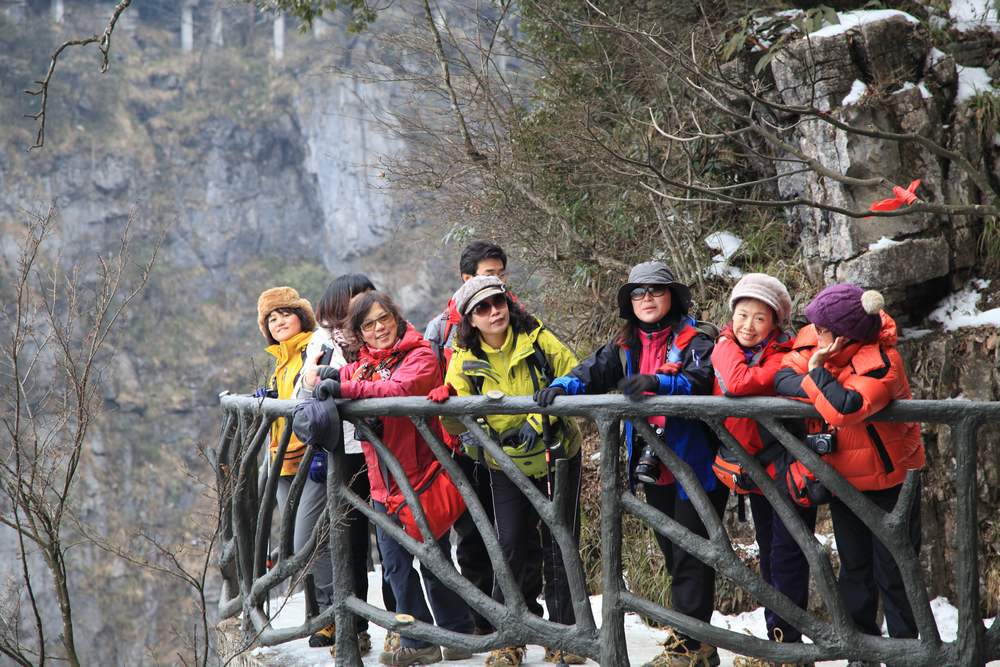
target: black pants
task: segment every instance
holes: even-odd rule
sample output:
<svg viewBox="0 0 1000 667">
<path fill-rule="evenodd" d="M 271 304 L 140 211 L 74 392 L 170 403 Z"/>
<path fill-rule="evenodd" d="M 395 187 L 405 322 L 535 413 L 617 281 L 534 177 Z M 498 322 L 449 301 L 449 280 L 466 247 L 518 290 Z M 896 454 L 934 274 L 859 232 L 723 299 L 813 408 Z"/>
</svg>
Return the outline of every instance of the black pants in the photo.
<svg viewBox="0 0 1000 667">
<path fill-rule="evenodd" d="M 456 556 L 461 573 L 475 586 L 486 595 L 492 595 L 494 576 L 492 565 L 482 537 L 472 520 L 470 515 L 466 512 L 454 526 L 457 539 Z M 492 522 L 493 518 L 493 508 L 490 469 L 484 464 L 480 464 L 460 453 L 455 459 L 475 490 L 485 512 Z M 472 613 L 476 631 L 485 634 L 494 631 L 488 620 L 472 608 Z"/>
<path fill-rule="evenodd" d="M 807 610 L 809 587 L 809 565 L 805 556 L 771 505 L 763 495 L 749 494 L 759 553 L 760 571 L 763 579 L 801 608 Z M 801 642 L 801 633 L 772 610 L 765 608 L 765 617 L 769 638 L 786 642 Z M 817 508 L 795 507 L 810 533 L 814 532 L 817 514 Z"/>
<path fill-rule="evenodd" d="M 912 611 L 906 596 L 901 574 L 891 554 L 854 513 L 841 501 L 835 499 L 830 503 L 833 526 L 841 563 L 838 586 L 848 611 L 858 628 L 866 634 L 880 635 L 881 631 L 876 622 L 879 593 L 881 595 L 889 636 L 896 638 L 917 638 L 918 632 Z M 909 513 L 909 537 L 915 551 L 919 552 L 921 540 L 920 496 L 919 489 Z M 884 490 L 863 492 L 865 496 L 884 511 L 891 511 L 895 504 L 902 485 Z"/>
<path fill-rule="evenodd" d="M 502 471 L 492 470 L 493 507 L 498 539 L 505 559 L 511 569 L 528 607 L 535 614 L 541 616 L 542 609 L 536 598 L 544 590 L 544 597 L 550 621 L 571 626 L 575 621 L 570 590 L 561 552 L 549 529 L 517 486 Z M 573 527 L 574 542 L 578 542 L 580 529 L 579 497 L 581 481 L 581 458 L 579 454 L 570 459 L 566 479 L 570 499 L 566 504 L 567 515 L 561 519 Z M 543 478 L 530 480 L 543 494 L 547 493 L 548 479 Z M 493 594 L 497 601 L 503 602 L 502 590 L 495 584 Z"/>
<path fill-rule="evenodd" d="M 654 536 L 666 562 L 668 572 L 671 576 L 671 603 L 674 610 L 696 619 L 709 623 L 714 609 L 715 593 L 715 570 L 655 531 Z M 646 502 L 698 536 L 707 537 L 707 532 L 692 502 L 679 496 L 680 484 L 673 483 L 662 486 L 644 484 Z M 730 491 L 720 483 L 714 490 L 706 493 L 717 516 L 721 517 Z M 679 633 L 688 649 L 695 650 L 700 647 L 700 642 Z"/>
<path fill-rule="evenodd" d="M 368 588 L 368 567 L 370 560 L 370 523 L 366 516 L 352 507 L 347 513 L 347 534 L 350 552 L 352 577 L 355 595 L 362 600 L 367 600 Z M 353 492 L 363 499 L 368 499 L 370 495 L 370 485 L 363 453 L 344 454 L 345 465 L 344 478 Z M 395 603 L 389 584 L 383 580 L 383 600 L 388 610 L 395 610 Z M 355 619 L 358 632 L 368 629 L 368 620 L 359 616 Z"/>
</svg>

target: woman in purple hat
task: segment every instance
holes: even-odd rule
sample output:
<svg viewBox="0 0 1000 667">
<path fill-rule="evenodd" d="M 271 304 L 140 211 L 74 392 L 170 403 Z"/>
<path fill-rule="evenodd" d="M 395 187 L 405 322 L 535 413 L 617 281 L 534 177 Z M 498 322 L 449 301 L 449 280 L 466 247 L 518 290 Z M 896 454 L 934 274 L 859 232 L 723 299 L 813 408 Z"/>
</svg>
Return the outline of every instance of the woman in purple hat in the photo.
<svg viewBox="0 0 1000 667">
<path fill-rule="evenodd" d="M 897 333 L 895 321 L 883 311 L 884 299 L 877 291 L 865 291 L 853 284 L 835 284 L 821 291 L 806 308 L 806 315 L 811 323 L 800 330 L 776 377 L 776 393 L 811 403 L 821 415 L 825 432 L 832 436 L 833 451 L 823 459 L 875 504 L 888 512 L 894 508 L 908 470 L 921 470 L 926 461 L 919 423 L 871 422 L 865 421 L 893 400 L 912 398 L 901 357 L 896 347 Z M 840 559 L 839 590 L 855 623 L 866 634 L 881 635 L 876 618 L 880 594 L 890 635 L 899 638 L 916 638 L 918 632 L 898 568 L 891 554 L 847 505 L 834 497 L 830 507 Z M 908 511 L 913 550 L 920 551 L 920 508 L 918 499 Z M 852 667 L 868 664 L 859 661 L 850 663 Z"/>
</svg>

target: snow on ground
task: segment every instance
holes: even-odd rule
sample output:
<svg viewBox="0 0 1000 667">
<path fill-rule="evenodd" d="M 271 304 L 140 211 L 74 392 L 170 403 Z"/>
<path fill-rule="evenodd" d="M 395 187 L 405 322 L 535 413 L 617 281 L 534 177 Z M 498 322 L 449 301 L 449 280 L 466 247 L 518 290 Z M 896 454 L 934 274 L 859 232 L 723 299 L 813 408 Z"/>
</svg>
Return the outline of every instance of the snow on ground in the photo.
<svg viewBox="0 0 1000 667">
<path fill-rule="evenodd" d="M 981 93 L 991 93 L 995 92 L 989 75 L 984 68 L 956 65 L 958 77 L 958 89 L 955 100 L 956 105 L 968 100 Z"/>
<path fill-rule="evenodd" d="M 967 31 L 985 27 L 995 32 L 1000 31 L 1000 11 L 994 3 L 994 0 L 952 0 L 949 9 L 949 14 L 956 28 L 961 31 Z"/>
<path fill-rule="evenodd" d="M 270 663 L 284 667 L 325 667 L 335 664 L 326 649 L 308 647 L 308 639 L 304 638 L 279 646 L 254 649 L 252 653 Z M 636 614 L 627 614 L 625 618 L 625 631 L 631 665 L 640 665 L 657 655 L 666 636 L 666 631 L 647 627 Z M 762 638 L 767 636 L 763 607 L 753 611 L 730 616 L 714 612 L 712 619 L 713 625 Z M 277 628 L 293 627 L 301 623 L 305 613 L 304 598 L 300 592 L 283 602 L 278 597 L 272 602 L 273 626 Z M 931 604 L 943 641 L 953 641 L 957 633 L 957 611 L 946 598 L 935 598 Z M 384 629 L 371 624 L 369 631 L 372 637 L 373 649 L 364 659 L 364 665 L 379 665 L 379 656 L 385 635 Z M 382 606 L 379 569 L 369 574 L 369 602 L 377 606 Z M 543 648 L 529 645 L 524 665 L 543 666 Z M 449 667 L 482 666 L 485 654 L 477 654 L 471 660 L 442 662 Z M 591 604 L 595 620 L 600 624 L 602 596 L 591 596 Z M 731 667 L 735 655 L 727 651 L 720 651 L 723 667 Z M 825 667 L 843 666 L 847 661 L 831 661 L 816 664 Z M 988 663 L 992 667 L 1000 666 L 1000 661 Z M 587 665 L 596 665 L 594 661 L 588 661 Z M 989 618 L 987 625 L 994 620 Z"/>
<path fill-rule="evenodd" d="M 911 23 L 918 24 L 919 20 L 907 13 L 897 10 L 886 9 L 888 10 L 860 10 L 837 13 L 840 23 L 826 26 L 809 34 L 809 38 L 818 38 L 834 36 L 848 31 L 864 24 L 883 20 L 898 16 Z"/>
<path fill-rule="evenodd" d="M 983 279 L 974 279 L 969 282 L 964 289 L 945 298 L 929 316 L 930 320 L 941 323 L 946 331 L 952 331 L 960 328 L 986 326 L 1000 327 L 1000 308 L 995 308 L 985 311 L 979 311 L 978 306 L 981 295 L 981 291 L 989 287 L 991 281 Z"/>
<path fill-rule="evenodd" d="M 715 276 L 739 279 L 742 275 L 742 271 L 738 268 L 730 265 L 729 260 L 738 250 L 742 244 L 742 239 L 727 231 L 718 231 L 708 235 L 704 240 L 707 246 L 718 253 L 712 257 L 712 264 L 705 269 L 705 276 Z"/>
</svg>

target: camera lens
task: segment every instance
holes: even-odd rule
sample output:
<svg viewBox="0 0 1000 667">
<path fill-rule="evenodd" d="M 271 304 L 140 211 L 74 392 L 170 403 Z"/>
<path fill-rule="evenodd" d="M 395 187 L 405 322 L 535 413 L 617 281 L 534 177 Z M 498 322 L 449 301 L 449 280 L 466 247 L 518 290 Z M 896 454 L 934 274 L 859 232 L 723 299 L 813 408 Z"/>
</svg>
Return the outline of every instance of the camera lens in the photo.
<svg viewBox="0 0 1000 667">
<path fill-rule="evenodd" d="M 637 480 L 643 483 L 650 484 L 655 484 L 660 476 L 660 463 L 651 446 L 646 446 L 642 451 L 634 473 Z"/>
</svg>

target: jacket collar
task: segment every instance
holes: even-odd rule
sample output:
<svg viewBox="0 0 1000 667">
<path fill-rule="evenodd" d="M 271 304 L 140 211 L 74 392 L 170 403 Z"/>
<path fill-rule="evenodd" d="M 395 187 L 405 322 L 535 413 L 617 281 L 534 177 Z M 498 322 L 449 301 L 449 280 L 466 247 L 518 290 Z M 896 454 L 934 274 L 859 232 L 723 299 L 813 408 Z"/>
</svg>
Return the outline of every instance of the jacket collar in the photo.
<svg viewBox="0 0 1000 667">
<path fill-rule="evenodd" d="M 287 363 L 289 359 L 301 354 L 301 350 L 307 346 L 312 335 L 312 331 L 303 331 L 282 342 L 270 345 L 266 349 L 267 352 L 276 358 L 279 366 Z"/>
</svg>

